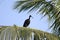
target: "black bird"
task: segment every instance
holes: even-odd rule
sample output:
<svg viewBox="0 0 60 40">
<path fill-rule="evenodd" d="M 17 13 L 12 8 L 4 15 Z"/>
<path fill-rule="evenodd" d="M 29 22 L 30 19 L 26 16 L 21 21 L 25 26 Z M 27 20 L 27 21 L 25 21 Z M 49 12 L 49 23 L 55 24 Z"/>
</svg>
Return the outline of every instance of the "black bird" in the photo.
<svg viewBox="0 0 60 40">
<path fill-rule="evenodd" d="M 26 19 L 23 25 L 23 27 L 27 27 L 30 23 L 30 18 L 33 16 L 30 15 L 28 19 Z"/>
</svg>

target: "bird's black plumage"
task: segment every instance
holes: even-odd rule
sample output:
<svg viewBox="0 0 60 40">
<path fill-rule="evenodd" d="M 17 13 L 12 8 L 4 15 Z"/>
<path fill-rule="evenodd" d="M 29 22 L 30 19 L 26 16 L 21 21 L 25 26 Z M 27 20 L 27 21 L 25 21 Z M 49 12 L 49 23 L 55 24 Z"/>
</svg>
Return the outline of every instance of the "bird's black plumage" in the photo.
<svg viewBox="0 0 60 40">
<path fill-rule="evenodd" d="M 31 14 L 28 19 L 26 19 L 23 25 L 23 27 L 27 27 L 30 23 L 30 20 Z"/>
</svg>

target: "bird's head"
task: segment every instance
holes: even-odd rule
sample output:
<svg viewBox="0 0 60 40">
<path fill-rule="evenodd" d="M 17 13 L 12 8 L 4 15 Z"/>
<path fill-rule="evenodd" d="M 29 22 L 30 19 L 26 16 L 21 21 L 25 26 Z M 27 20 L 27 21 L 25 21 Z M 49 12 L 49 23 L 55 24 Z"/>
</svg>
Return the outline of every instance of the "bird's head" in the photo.
<svg viewBox="0 0 60 40">
<path fill-rule="evenodd" d="M 30 15 L 29 18 L 30 20 L 30 17 L 34 18 Z"/>
<path fill-rule="evenodd" d="M 29 19 L 32 17 L 33 18 L 30 14 Z"/>
</svg>

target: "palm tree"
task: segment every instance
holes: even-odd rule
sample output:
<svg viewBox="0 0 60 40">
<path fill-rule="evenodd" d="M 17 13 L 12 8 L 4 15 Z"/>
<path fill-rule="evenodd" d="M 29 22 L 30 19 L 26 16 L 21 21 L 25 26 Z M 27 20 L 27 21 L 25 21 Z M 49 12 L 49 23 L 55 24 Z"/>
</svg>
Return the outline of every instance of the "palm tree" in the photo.
<svg viewBox="0 0 60 40">
<path fill-rule="evenodd" d="M 30 40 L 33 39 L 32 37 L 34 37 L 34 40 L 44 40 L 47 39 L 47 40 L 60 40 L 60 37 L 56 36 L 57 35 L 51 34 L 51 33 L 44 32 L 39 30 L 31 29 L 30 28 L 19 27 L 15 25 L 14 26 L 2 26 L 2 27 L 0 27 L 0 40 Z M 44 0 L 31 0 L 31 1 L 28 1 L 29 0 L 17 1 L 16 4 L 15 4 L 16 6 L 14 6 L 15 7 L 15 9 L 17 8 L 19 10 L 20 13 L 22 10 L 28 10 L 28 9 L 31 9 L 29 10 L 29 13 L 31 10 L 34 10 L 36 8 L 40 10 L 38 12 L 41 12 L 42 14 L 44 14 L 43 18 L 45 16 L 48 15 L 49 19 L 52 20 L 53 19 L 54 22 L 53 22 L 53 24 L 50 26 L 50 28 L 53 28 L 54 31 L 56 32 L 55 30 L 58 29 L 59 26 L 59 23 L 60 23 L 59 18 L 60 18 L 59 14 L 60 15 L 59 12 L 60 12 L 60 9 L 59 9 L 59 0 L 57 2 L 55 2 L 56 0 L 49 1 L 48 2 Z M 55 2 L 55 3 L 54 2 Z M 41 7 L 41 8 L 40 8 Z M 40 9 L 39 8 L 40 8 Z"/>
<path fill-rule="evenodd" d="M 59 27 L 60 27 L 60 3 L 59 2 L 60 2 L 60 0 L 50 0 L 50 1 L 46 1 L 46 0 L 24 0 L 22 1 L 20 0 L 20 1 L 16 1 L 15 6 L 14 6 L 14 9 L 18 9 L 20 13 L 21 11 L 24 11 L 24 10 L 29 10 L 28 12 L 31 12 L 33 10 L 37 9 L 38 10 L 39 9 L 39 11 L 37 13 L 40 13 L 41 12 L 41 14 L 44 14 L 44 16 L 43 17 L 47 15 L 49 18 L 48 18 L 50 22 L 53 21 L 53 23 L 50 25 L 50 28 L 52 28 L 53 31 L 53 33 L 56 33 L 57 32 Z M 29 9 L 30 9 L 30 10 Z M 59 33 L 59 32 L 58 33 Z"/>
<path fill-rule="evenodd" d="M 32 28 L 19 27 L 15 25 L 13 26 L 2 26 L 0 29 L 0 40 L 33 40 L 31 39 L 36 40 L 45 40 L 43 39 L 52 40 L 60 40 L 60 38 L 57 36 L 53 34 L 45 32 L 39 30 L 31 29 Z"/>
</svg>

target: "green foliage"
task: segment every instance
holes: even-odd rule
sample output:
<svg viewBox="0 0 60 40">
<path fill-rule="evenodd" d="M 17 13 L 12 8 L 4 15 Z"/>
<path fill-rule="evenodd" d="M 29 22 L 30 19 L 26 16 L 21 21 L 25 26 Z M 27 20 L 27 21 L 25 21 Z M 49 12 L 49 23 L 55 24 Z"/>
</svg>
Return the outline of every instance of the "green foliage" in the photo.
<svg viewBox="0 0 60 40">
<path fill-rule="evenodd" d="M 27 40 L 31 40 L 34 36 L 34 40 L 40 40 L 45 38 L 45 37 L 49 40 L 59 40 L 59 37 L 53 34 L 45 32 L 39 30 L 28 28 L 21 27 L 15 26 L 3 26 L 5 27 L 1 27 L 0 30 L 0 40 L 20 40 L 18 39 L 24 40 L 22 39 Z M 33 34 L 33 35 L 32 36 L 32 34 Z"/>
</svg>

